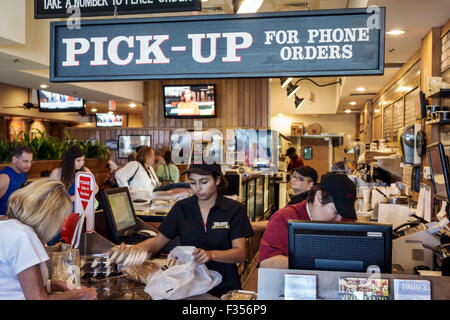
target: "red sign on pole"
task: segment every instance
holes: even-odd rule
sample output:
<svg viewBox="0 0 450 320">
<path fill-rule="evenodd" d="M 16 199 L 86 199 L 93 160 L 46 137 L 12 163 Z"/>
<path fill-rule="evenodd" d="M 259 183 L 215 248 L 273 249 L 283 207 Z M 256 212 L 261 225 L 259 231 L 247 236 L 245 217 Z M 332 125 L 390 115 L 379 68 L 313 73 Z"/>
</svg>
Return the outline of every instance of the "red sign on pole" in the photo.
<svg viewBox="0 0 450 320">
<path fill-rule="evenodd" d="M 77 172 L 75 179 L 75 187 L 76 191 L 75 196 L 75 212 L 79 214 L 86 214 L 86 232 L 90 233 L 94 231 L 95 221 L 95 199 L 94 195 L 95 187 L 95 179 L 93 175 L 89 173 L 83 172 Z"/>
</svg>

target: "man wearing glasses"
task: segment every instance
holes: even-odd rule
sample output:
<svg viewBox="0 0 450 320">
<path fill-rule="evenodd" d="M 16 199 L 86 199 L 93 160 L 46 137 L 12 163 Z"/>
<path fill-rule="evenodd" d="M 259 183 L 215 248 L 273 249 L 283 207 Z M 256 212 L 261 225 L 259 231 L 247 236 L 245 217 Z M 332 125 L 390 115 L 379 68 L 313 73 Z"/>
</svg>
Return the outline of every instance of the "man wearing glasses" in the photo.
<svg viewBox="0 0 450 320">
<path fill-rule="evenodd" d="M 258 259 L 258 265 L 262 268 L 275 268 L 288 269 L 288 219 L 301 220 L 324 221 L 355 221 L 357 218 L 354 205 L 356 197 L 356 186 L 346 175 L 340 174 L 332 173 L 323 175 L 319 185 L 312 188 L 309 192 L 308 198 L 300 203 L 287 206 L 279 210 L 271 217 L 261 240 L 260 249 Z"/>
<path fill-rule="evenodd" d="M 27 173 L 30 169 L 33 161 L 33 152 L 29 147 L 25 146 L 17 146 L 13 151 L 12 159 L 11 164 L 0 171 L 0 216 L 5 215 L 7 211 L 8 203 L 9 198 L 13 192 L 17 190 L 24 185 L 27 180 Z"/>
<path fill-rule="evenodd" d="M 308 194 L 309 190 L 313 187 L 313 185 L 317 183 L 318 176 L 316 170 L 308 166 L 303 166 L 305 167 L 300 167 L 293 170 L 291 177 L 291 185 L 294 192 L 294 196 L 292 196 L 288 204 L 289 205 L 299 203 L 307 199 Z"/>
</svg>

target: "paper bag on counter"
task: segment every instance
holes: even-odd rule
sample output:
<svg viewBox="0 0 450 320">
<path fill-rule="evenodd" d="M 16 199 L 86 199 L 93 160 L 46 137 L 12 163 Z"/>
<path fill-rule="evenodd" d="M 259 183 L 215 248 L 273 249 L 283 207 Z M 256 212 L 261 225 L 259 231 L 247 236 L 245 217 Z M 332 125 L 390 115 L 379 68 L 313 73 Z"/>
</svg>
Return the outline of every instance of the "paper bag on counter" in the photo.
<svg viewBox="0 0 450 320">
<path fill-rule="evenodd" d="M 407 222 L 409 218 L 410 212 L 408 205 L 390 204 L 384 204 L 380 203 L 378 206 L 378 223 L 392 224 L 393 229 Z"/>
<path fill-rule="evenodd" d="M 178 246 L 171 251 L 167 259 L 167 267 L 150 275 L 147 280 L 147 284 L 144 291 L 149 294 L 153 300 L 170 299 L 168 300 L 181 299 L 206 293 L 222 282 L 222 275 L 216 271 L 208 270 L 205 264 L 197 264 L 194 260 L 192 252 L 196 247 L 188 246 Z"/>
</svg>

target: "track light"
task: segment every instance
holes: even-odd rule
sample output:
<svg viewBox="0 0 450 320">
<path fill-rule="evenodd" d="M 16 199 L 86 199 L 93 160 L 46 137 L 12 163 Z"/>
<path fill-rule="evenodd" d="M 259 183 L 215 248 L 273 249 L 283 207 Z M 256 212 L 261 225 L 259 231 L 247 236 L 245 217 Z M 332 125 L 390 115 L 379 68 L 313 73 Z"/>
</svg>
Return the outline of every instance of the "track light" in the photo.
<svg viewBox="0 0 450 320">
<path fill-rule="evenodd" d="M 233 0 L 233 10 L 235 14 L 248 13 L 254 13 L 258 11 L 262 4 L 263 0 Z"/>
<path fill-rule="evenodd" d="M 299 98 L 296 94 L 295 99 L 295 107 L 297 111 L 301 106 L 302 106 L 305 101 L 305 99 L 303 98 Z"/>
<path fill-rule="evenodd" d="M 285 88 L 293 79 L 294 78 L 280 78 L 281 86 L 281 88 Z"/>
<path fill-rule="evenodd" d="M 298 91 L 300 87 L 296 85 L 294 85 L 290 83 L 289 83 L 287 88 L 286 89 L 287 93 L 287 97 L 290 98 Z"/>
</svg>

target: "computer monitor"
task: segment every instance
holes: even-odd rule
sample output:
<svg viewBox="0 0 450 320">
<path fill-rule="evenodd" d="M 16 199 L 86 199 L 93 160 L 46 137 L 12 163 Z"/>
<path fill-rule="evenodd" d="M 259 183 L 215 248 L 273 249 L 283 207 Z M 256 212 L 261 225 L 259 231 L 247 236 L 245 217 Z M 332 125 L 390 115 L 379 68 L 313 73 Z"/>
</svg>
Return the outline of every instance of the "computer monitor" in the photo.
<svg viewBox="0 0 450 320">
<path fill-rule="evenodd" d="M 289 269 L 321 270 L 358 272 L 366 272 L 369 266 L 378 266 L 381 273 L 390 273 L 392 268 L 392 225 L 369 223 L 339 222 L 329 222 L 294 220 L 288 220 L 288 235 Z"/>
<path fill-rule="evenodd" d="M 442 143 L 436 143 L 427 147 L 427 152 L 430 168 L 435 197 L 440 200 L 444 200 L 448 202 L 450 198 L 450 192 L 448 183 L 449 179 L 449 165 Z"/>
<path fill-rule="evenodd" d="M 105 189 L 100 192 L 103 209 L 108 222 L 108 230 L 113 242 L 119 242 L 120 238 L 128 235 L 132 231 L 137 230 L 137 222 L 134 209 L 128 187 L 121 188 Z"/>
</svg>

